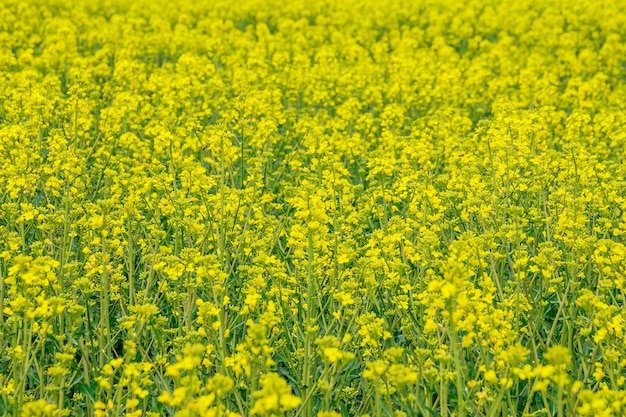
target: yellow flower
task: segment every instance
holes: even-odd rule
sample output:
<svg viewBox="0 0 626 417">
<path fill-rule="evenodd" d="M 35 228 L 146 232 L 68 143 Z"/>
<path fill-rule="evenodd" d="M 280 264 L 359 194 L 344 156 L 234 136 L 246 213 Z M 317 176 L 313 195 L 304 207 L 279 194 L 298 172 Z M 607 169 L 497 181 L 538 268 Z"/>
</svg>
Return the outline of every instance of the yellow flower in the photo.
<svg viewBox="0 0 626 417">
<path fill-rule="evenodd" d="M 252 395 L 255 400 L 254 404 L 250 411 L 251 415 L 258 414 L 264 414 L 270 412 L 285 412 L 297 407 L 301 403 L 301 399 L 292 394 L 292 390 L 282 378 L 277 373 L 269 373 L 261 376 L 259 382 L 261 389 L 252 393 Z"/>
</svg>

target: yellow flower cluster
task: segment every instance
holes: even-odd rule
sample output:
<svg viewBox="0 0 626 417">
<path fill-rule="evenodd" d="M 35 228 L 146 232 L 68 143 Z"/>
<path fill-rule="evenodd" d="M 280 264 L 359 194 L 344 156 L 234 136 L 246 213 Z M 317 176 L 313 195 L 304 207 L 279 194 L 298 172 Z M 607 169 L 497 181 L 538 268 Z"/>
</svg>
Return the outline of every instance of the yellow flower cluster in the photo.
<svg viewBox="0 0 626 417">
<path fill-rule="evenodd" d="M 626 65 L 626 2 L 619 0 L 216 0 L 209 2 L 186 0 L 0 0 L 0 415 L 5 416 L 321 416 L 626 416 Z"/>
</svg>

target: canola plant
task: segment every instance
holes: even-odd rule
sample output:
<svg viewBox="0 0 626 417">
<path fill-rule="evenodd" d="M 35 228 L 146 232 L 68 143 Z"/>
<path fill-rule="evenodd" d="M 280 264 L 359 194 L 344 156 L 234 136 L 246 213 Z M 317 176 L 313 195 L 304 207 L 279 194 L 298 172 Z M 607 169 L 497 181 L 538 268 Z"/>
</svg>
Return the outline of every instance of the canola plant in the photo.
<svg viewBox="0 0 626 417">
<path fill-rule="evenodd" d="M 626 242 L 626 2 L 615 0 L 575 0 L 172 0 L 0 0 L 0 414 L 4 416 L 193 416 L 392 417 L 626 416 Z"/>
</svg>

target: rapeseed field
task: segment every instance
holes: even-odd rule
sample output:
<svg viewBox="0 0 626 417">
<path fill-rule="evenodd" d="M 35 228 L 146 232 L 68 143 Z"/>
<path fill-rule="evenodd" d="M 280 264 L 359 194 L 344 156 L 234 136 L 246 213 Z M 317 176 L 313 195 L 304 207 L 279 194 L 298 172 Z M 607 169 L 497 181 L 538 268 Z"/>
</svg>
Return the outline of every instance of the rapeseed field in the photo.
<svg viewBox="0 0 626 417">
<path fill-rule="evenodd" d="M 626 416 L 626 167 L 626 2 L 617 0 L 0 0 L 0 416 L 116 416 L 469 417 Z"/>
</svg>

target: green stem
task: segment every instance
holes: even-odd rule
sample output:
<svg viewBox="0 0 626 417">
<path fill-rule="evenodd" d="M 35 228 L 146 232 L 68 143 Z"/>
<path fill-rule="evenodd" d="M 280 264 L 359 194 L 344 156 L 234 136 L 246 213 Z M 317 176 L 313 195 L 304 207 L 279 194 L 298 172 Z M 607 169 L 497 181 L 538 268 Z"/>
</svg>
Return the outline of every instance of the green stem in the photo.
<svg viewBox="0 0 626 417">
<path fill-rule="evenodd" d="M 449 309 L 450 339 L 454 362 L 456 369 L 456 383 L 458 407 L 458 417 L 466 417 L 466 410 L 463 385 L 463 369 L 460 356 L 461 353 L 459 348 L 458 339 L 457 341 L 458 336 L 455 323 L 453 317 L 453 313 L 452 302 Z"/>
<path fill-rule="evenodd" d="M 309 228 L 308 239 L 308 264 L 307 297 L 307 308 L 305 328 L 305 346 L 304 369 L 303 380 L 306 391 L 305 403 L 302 405 L 306 410 L 303 416 L 308 417 L 312 416 L 313 403 L 310 398 L 310 394 L 312 389 L 312 364 L 311 359 L 313 346 L 312 334 L 313 318 L 314 304 L 313 300 L 314 296 L 313 256 L 314 249 L 313 240 L 313 233 Z"/>
</svg>

